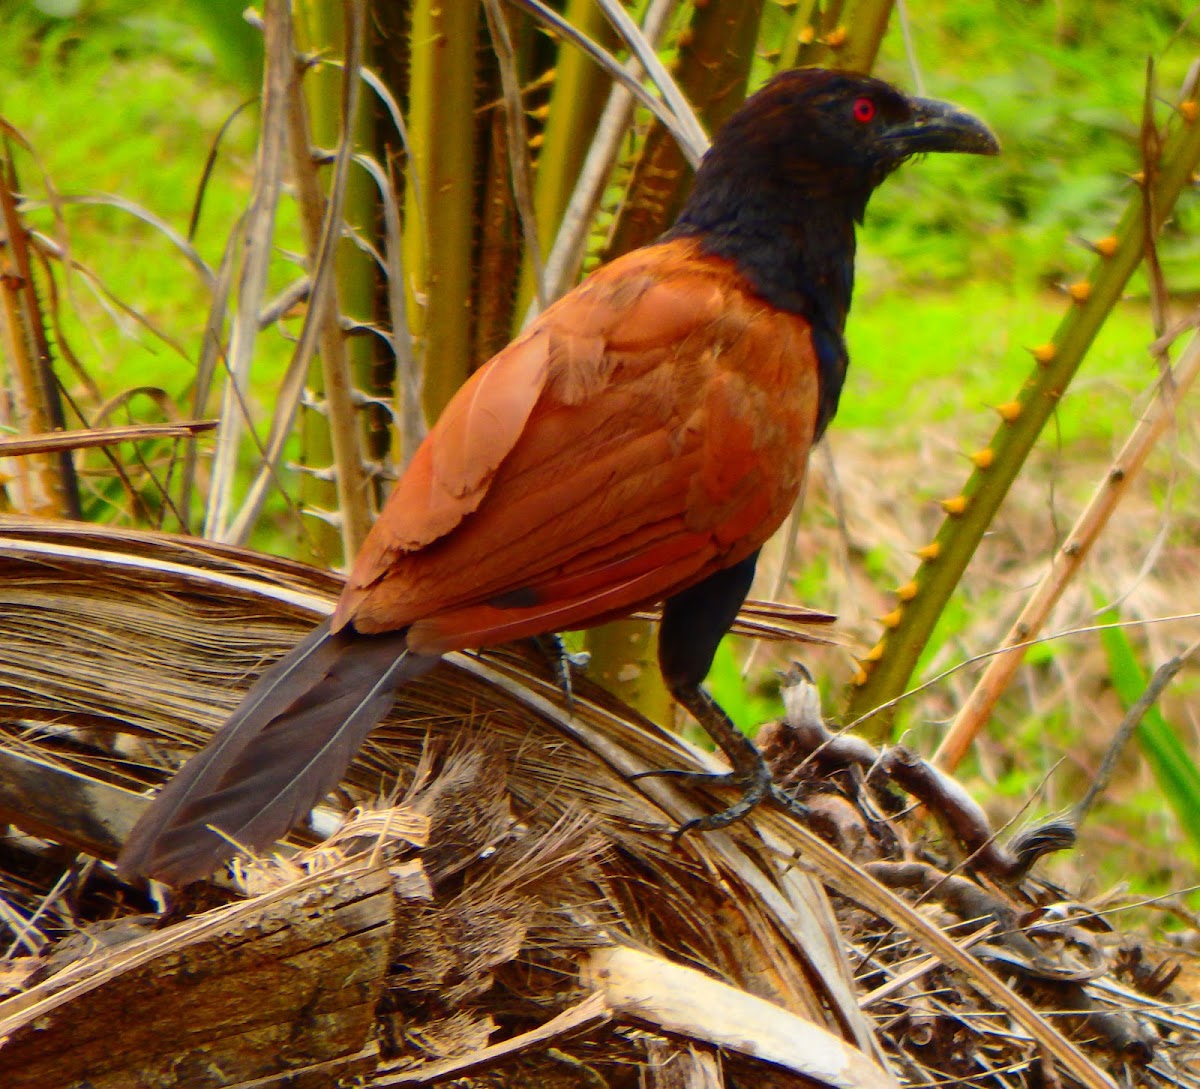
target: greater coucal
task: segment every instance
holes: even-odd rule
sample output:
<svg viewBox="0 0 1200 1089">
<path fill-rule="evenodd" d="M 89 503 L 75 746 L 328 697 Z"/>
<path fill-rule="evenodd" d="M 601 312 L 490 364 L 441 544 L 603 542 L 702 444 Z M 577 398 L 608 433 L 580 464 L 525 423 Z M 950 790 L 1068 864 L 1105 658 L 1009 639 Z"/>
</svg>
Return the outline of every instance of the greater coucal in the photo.
<svg viewBox="0 0 1200 1089">
<path fill-rule="evenodd" d="M 119 860 L 122 873 L 180 883 L 204 877 L 235 852 L 229 840 L 260 850 L 294 826 L 337 782 L 366 735 L 392 705 L 396 687 L 429 670 L 447 652 L 598 624 L 662 601 L 659 658 L 666 685 L 726 753 L 743 796 L 729 808 L 695 823 L 719 828 L 776 791 L 758 753 L 700 685 L 749 588 L 759 549 L 780 525 L 798 497 L 810 450 L 836 410 L 848 361 L 843 332 L 852 292 L 855 232 L 873 188 L 910 156 L 927 152 L 996 153 L 997 142 L 979 120 L 942 102 L 909 97 L 880 80 L 815 68 L 784 72 L 746 101 L 716 136 L 677 223 L 658 241 L 602 268 L 553 305 L 458 391 L 398 482 L 356 560 L 335 614 L 260 678 L 228 721 L 164 788 L 136 826 Z"/>
</svg>

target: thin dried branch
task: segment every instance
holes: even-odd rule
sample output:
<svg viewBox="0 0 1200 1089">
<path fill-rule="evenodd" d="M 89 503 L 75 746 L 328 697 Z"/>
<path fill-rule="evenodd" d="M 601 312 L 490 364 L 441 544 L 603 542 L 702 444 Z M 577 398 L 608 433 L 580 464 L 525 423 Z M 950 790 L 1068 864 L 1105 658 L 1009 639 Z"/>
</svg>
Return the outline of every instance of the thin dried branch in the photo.
<svg viewBox="0 0 1200 1089">
<path fill-rule="evenodd" d="M 219 428 L 212 460 L 212 471 L 203 534 L 214 539 L 238 539 L 231 526 L 234 517 L 236 476 L 243 429 L 253 426 L 244 406 L 259 328 L 258 317 L 265 295 L 277 206 L 282 191 L 286 152 L 288 90 L 292 68 L 291 4 L 284 0 L 267 0 L 265 7 L 265 59 L 261 129 L 255 175 L 254 193 L 243 223 L 245 243 L 241 248 L 242 262 L 237 295 L 238 303 L 232 326 Z"/>
<path fill-rule="evenodd" d="M 201 421 L 179 421 L 162 424 L 135 424 L 120 426 L 101 427 L 27 435 L 16 439 L 0 438 L 0 457 L 79 449 L 156 438 L 185 438 L 214 429 L 218 425 L 215 420 Z"/>
<path fill-rule="evenodd" d="M 225 347 L 225 326 L 237 264 L 237 256 L 244 239 L 246 217 L 242 214 L 231 227 L 223 252 L 221 261 L 215 273 L 192 392 L 192 413 L 199 418 L 207 413 L 212 387 L 221 366 L 227 362 Z M 198 447 L 196 443 L 189 443 L 185 454 L 180 486 L 180 508 L 187 513 L 191 510 L 198 467 Z M 251 432 L 256 442 L 258 434 Z"/>
<path fill-rule="evenodd" d="M 62 302 L 53 272 L 51 258 L 40 244 L 40 237 L 34 234 L 32 250 L 38 261 L 48 300 L 46 315 L 49 321 L 54 340 L 62 360 L 67 363 L 71 371 L 90 397 L 99 400 L 101 396 L 99 387 L 72 348 L 71 341 L 64 328 Z M 65 399 L 70 399 L 70 395 L 65 389 L 65 383 L 59 382 Z"/>
<path fill-rule="evenodd" d="M 187 239 L 189 243 L 194 243 L 203 206 L 204 196 L 216 164 L 221 144 L 233 123 L 248 108 L 259 100 L 255 97 L 242 102 L 226 117 L 213 139 L 204 163 L 200 179 L 198 180 L 196 194 L 189 220 Z"/>
<path fill-rule="evenodd" d="M 115 324 L 124 330 L 129 324 L 121 320 L 122 315 L 133 320 L 136 325 L 145 330 L 183 360 L 190 363 L 190 356 L 181 342 L 164 328 L 134 306 L 117 296 L 97 272 L 70 255 L 69 251 L 57 242 L 38 232 L 30 232 L 32 247 L 43 261 L 58 260 L 65 274 L 68 270 L 82 274 L 85 284 Z"/>
<path fill-rule="evenodd" d="M 659 57 L 654 44 L 617 0 L 596 0 L 616 31 L 640 63 L 677 121 L 680 132 L 680 146 L 692 167 L 698 166 L 700 157 L 709 144 L 709 137 L 690 103 Z"/>
<path fill-rule="evenodd" d="M 244 501 L 222 539 L 240 543 L 246 539 L 261 510 L 269 487 L 277 480 L 282 455 L 300 403 L 310 363 L 323 327 L 328 324 L 324 319 L 327 298 L 333 291 L 336 252 L 343 228 L 343 209 L 349 168 L 353 155 L 353 123 L 359 100 L 358 66 L 362 45 L 361 29 L 366 10 L 357 2 L 347 9 L 360 31 L 347 34 L 347 67 L 343 84 L 342 111 L 342 136 L 334 158 L 333 179 L 324 213 L 319 242 L 313 261 L 311 300 L 300 335 L 277 397 L 269 438 L 264 448 L 264 461 L 250 487 Z M 335 440 L 339 434 L 345 445 L 353 448 L 338 457 L 339 497 L 346 488 L 354 488 L 354 494 L 343 497 L 354 504 L 346 509 L 349 515 L 365 523 L 357 529 L 364 536 L 369 517 L 366 505 L 366 482 L 356 438 L 335 427 Z M 343 385 L 349 402 L 348 374 L 339 377 L 326 373 L 327 383 L 332 378 Z"/>
<path fill-rule="evenodd" d="M 589 38 L 581 34 L 540 0 L 509 0 L 513 5 L 526 11 L 557 34 L 585 51 L 619 83 L 658 118 L 677 140 L 693 166 L 697 165 L 708 141 L 691 108 L 674 90 L 669 95 L 677 103 L 680 113 L 652 94 L 609 53 Z M 624 26 L 642 54 L 654 56 L 648 37 L 640 33 L 627 16 Z M 660 62 L 655 64 L 660 91 L 667 97 L 666 89 L 674 86 Z"/>
<path fill-rule="evenodd" d="M 1154 399 L 1103 476 L 1094 493 L 1013 625 L 946 733 L 933 758 L 939 766 L 952 771 L 964 757 L 1024 659 L 1024 648 L 1041 632 L 1054 607 L 1081 568 L 1090 551 L 1165 432 L 1175 426 L 1180 403 L 1200 374 L 1200 335 L 1194 335 L 1175 366 L 1157 379 Z"/>
<path fill-rule="evenodd" d="M 136 202 L 116 194 L 98 193 L 82 194 L 55 194 L 54 203 L 65 206 L 109 207 L 125 213 L 150 227 L 165 238 L 183 256 L 197 273 L 205 287 L 212 287 L 214 272 L 188 238 L 181 234 L 165 220 Z M 32 209 L 44 206 L 42 202 L 30 200 L 25 202 L 27 208 Z M 67 251 L 63 246 L 61 256 L 67 261 Z M 54 245 L 62 246 L 61 239 Z"/>
<path fill-rule="evenodd" d="M 563 294 L 577 277 L 588 235 L 622 142 L 626 135 L 633 108 L 633 97 L 624 81 L 618 79 L 609 96 L 545 264 L 543 277 L 546 297 L 552 300 Z M 647 8 L 642 33 L 649 42 L 657 43 L 666 26 L 674 0 L 654 0 Z M 636 79 L 642 70 L 640 64 L 632 58 L 624 70 L 627 79 Z M 532 303 L 524 316 L 523 324 L 528 324 L 539 313 Z"/>
<path fill-rule="evenodd" d="M 1145 246 L 1144 262 L 1148 281 L 1151 318 L 1155 339 L 1154 351 L 1161 370 L 1165 372 L 1169 364 L 1166 345 L 1163 340 L 1167 322 L 1167 309 L 1169 293 L 1158 253 L 1155 225 L 1158 221 L 1155 192 L 1162 150 L 1162 135 L 1155 121 L 1154 110 L 1157 98 L 1154 59 L 1147 57 L 1143 109 L 1138 141 L 1141 153 L 1144 199 L 1142 211 Z"/>
</svg>

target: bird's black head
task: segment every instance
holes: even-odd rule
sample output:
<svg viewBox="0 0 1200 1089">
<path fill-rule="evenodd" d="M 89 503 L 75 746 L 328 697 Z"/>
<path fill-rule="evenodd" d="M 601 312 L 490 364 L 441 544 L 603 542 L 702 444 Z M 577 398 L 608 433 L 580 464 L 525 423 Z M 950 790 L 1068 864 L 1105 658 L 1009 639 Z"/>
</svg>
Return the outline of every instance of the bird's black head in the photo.
<svg viewBox="0 0 1200 1089">
<path fill-rule="evenodd" d="M 726 200 L 742 201 L 761 193 L 781 202 L 780 212 L 809 200 L 838 199 L 857 221 L 872 190 L 909 157 L 926 152 L 998 153 L 998 144 L 988 129 L 975 117 L 944 102 L 907 96 L 881 80 L 849 73 L 811 68 L 785 71 L 748 99 L 720 130 L 699 168 L 689 206 Z"/>
<path fill-rule="evenodd" d="M 822 370 L 822 402 L 818 431 L 834 412 L 846 367 L 843 331 L 852 293 L 856 222 L 861 222 L 871 191 L 908 158 L 927 152 L 959 152 L 989 155 L 999 151 L 994 135 L 977 118 L 946 103 L 907 96 L 881 80 L 847 73 L 811 68 L 782 73 L 744 103 L 719 131 L 699 167 L 690 197 L 667 238 L 695 237 L 706 252 L 732 260 L 750 285 L 773 305 L 807 317 L 811 323 Z"/>
</svg>

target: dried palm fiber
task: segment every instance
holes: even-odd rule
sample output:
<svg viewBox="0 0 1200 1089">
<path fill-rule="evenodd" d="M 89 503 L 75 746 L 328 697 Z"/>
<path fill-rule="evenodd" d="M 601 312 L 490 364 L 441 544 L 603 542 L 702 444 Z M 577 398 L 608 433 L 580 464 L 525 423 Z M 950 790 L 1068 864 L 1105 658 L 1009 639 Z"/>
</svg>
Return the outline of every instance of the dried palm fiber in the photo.
<svg viewBox="0 0 1200 1089">
<path fill-rule="evenodd" d="M 721 1084 L 707 1079 L 752 1076 L 759 1084 L 798 1084 L 785 1048 L 773 1047 L 766 1013 L 737 1017 L 740 1002 L 762 998 L 857 1046 L 808 1078 L 888 1085 L 873 1025 L 862 1015 L 841 954 L 842 940 L 819 885 L 791 861 L 797 854 L 826 881 L 936 950 L 1083 1085 L 1113 1084 L 983 970 L 956 952 L 811 834 L 780 814 L 764 812 L 727 833 L 688 837 L 676 849 L 667 833 L 682 820 L 719 802 L 702 790 L 653 779 L 628 783 L 634 771 L 701 764 L 703 757 L 579 680 L 574 707 L 567 709 L 542 660 L 512 654 L 457 655 L 427 679 L 404 690 L 396 711 L 363 751 L 347 778 L 347 799 L 366 799 L 401 783 L 405 809 L 431 818 L 427 847 L 414 860 L 433 900 L 396 899 L 391 967 L 380 981 L 376 1045 L 358 1039 L 340 1069 L 382 1086 L 464 1074 L 491 1055 L 490 1084 L 581 1084 L 580 1067 L 601 1062 L 610 1085 L 642 1076 L 666 1039 L 673 1071 L 695 1051 L 678 1040 L 719 1046 L 726 1059 L 714 1075 L 701 1059 L 680 1084 Z M 250 678 L 329 608 L 338 580 L 300 566 L 190 539 L 0 518 L 0 760 L 37 759 L 129 801 L 129 815 L 108 822 L 73 795 L 68 820 L 55 817 L 60 798 L 1 800 L 5 817 L 42 838 L 26 842 L 53 871 L 54 843 L 71 842 L 110 857 L 142 800 L 118 788 L 154 782 L 218 723 Z M 620 958 L 630 945 L 697 967 L 731 985 L 702 1031 L 671 1002 L 700 1001 L 703 981 L 677 980 L 663 960 L 653 972 Z M 50 978 L 0 1003 L 0 1034 L 28 1032 Z M 113 890 L 111 874 L 93 874 L 93 884 L 108 885 L 89 921 L 128 914 L 130 890 Z M 59 909 L 55 925 L 27 927 L 31 955 L 69 924 Z M 33 902 L 38 883 L 7 862 L 12 897 Z M 779 1066 L 740 1068 L 736 1053 L 766 1056 Z M 649 1035 L 630 1032 L 630 1023 L 654 1028 Z"/>
<path fill-rule="evenodd" d="M 874 1036 L 857 1006 L 828 906 L 817 882 L 754 852 L 750 832 L 695 838 L 676 851 L 668 831 L 707 803 L 659 779 L 628 784 L 628 773 L 695 763 L 696 756 L 672 736 L 645 722 L 628 723 L 628 712 L 581 679 L 570 714 L 542 662 L 511 655 L 455 656 L 423 682 L 406 687 L 386 724 L 375 733 L 346 778 L 349 792 L 362 799 L 407 782 L 424 755 L 484 746 L 489 770 L 506 769 L 500 782 L 468 782 L 467 790 L 506 795 L 523 825 L 536 832 L 582 812 L 607 849 L 604 872 L 593 874 L 584 901 L 606 900 L 598 915 L 609 937 L 665 949 L 828 1029 L 874 1054 Z M 331 607 L 338 580 L 298 565 L 192 539 L 7 518 L 0 523 L 0 704 L 5 751 L 29 754 L 120 788 L 158 782 L 175 763 L 217 726 L 249 680 Z M 5 812 L 47 838 L 53 815 Z M 578 923 L 577 943 L 596 944 L 595 923 Z M 121 829 L 95 834 L 95 850 Z"/>
</svg>

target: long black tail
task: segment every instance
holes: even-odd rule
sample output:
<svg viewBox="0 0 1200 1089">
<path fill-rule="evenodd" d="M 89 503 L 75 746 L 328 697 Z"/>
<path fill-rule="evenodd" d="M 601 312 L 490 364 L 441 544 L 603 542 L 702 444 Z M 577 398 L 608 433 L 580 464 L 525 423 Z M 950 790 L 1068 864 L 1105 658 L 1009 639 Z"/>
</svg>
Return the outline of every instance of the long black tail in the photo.
<svg viewBox="0 0 1200 1089">
<path fill-rule="evenodd" d="M 117 863 L 124 878 L 148 876 L 178 885 L 207 876 L 236 853 L 235 843 L 256 850 L 265 849 L 303 819 L 315 804 L 336 785 L 368 733 L 391 708 L 397 687 L 431 669 L 440 658 L 408 652 L 403 633 L 367 637 L 343 630 L 332 635 L 326 622 L 259 678 L 221 729 L 165 786 L 135 826 Z"/>
</svg>

